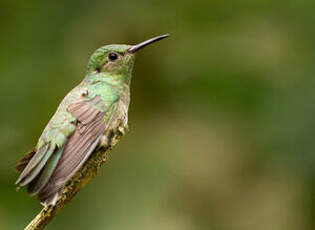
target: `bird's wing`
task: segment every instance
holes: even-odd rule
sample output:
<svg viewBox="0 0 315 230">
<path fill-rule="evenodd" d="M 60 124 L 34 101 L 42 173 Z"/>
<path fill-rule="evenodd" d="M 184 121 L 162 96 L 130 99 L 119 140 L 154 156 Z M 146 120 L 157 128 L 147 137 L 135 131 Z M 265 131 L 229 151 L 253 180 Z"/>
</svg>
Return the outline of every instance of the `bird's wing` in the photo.
<svg viewBox="0 0 315 230">
<path fill-rule="evenodd" d="M 21 159 L 19 161 L 16 166 L 16 169 L 22 172 L 16 182 L 16 184 L 20 187 L 24 186 L 30 183 L 41 172 L 48 161 L 53 162 L 49 159 L 55 152 L 59 153 L 59 149 L 63 147 L 66 142 L 68 138 L 75 129 L 75 117 L 64 109 L 72 101 L 76 100 L 80 96 L 76 87 L 64 98 L 56 112 L 47 125 L 38 141 L 37 145 L 31 154 L 27 154 Z M 59 159 L 55 159 L 56 162 Z"/>
<path fill-rule="evenodd" d="M 84 102 L 80 102 L 72 104 L 68 107 L 68 111 L 79 120 L 74 132 L 69 138 L 69 139 L 65 145 L 63 153 L 57 166 L 45 187 L 39 192 L 38 196 L 41 201 L 46 204 L 50 203 L 62 188 L 66 181 L 80 168 L 96 147 L 102 134 L 103 134 L 109 122 L 111 112 L 114 108 L 114 104 L 104 112 L 100 111 L 97 107 L 91 105 L 91 103 Z M 102 100 L 97 96 L 93 100 L 93 104 L 101 104 Z"/>
<path fill-rule="evenodd" d="M 51 124 L 49 129 L 43 134 L 40 140 L 45 140 L 24 169 L 16 183 L 20 186 L 28 185 L 28 192 L 32 195 L 38 194 L 39 199 L 45 203 L 50 203 L 55 196 L 69 178 L 78 170 L 95 148 L 110 118 L 111 111 L 114 109 L 114 101 L 109 104 L 104 102 L 98 95 L 88 100 L 80 100 L 70 104 L 67 107 L 67 112 L 57 119 L 54 119 L 55 123 Z"/>
</svg>

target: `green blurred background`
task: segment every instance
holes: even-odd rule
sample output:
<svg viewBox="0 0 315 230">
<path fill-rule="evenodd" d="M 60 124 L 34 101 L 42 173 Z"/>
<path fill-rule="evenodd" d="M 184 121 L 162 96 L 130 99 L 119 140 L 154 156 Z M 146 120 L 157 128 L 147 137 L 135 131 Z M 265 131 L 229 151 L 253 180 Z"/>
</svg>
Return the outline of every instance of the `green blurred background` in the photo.
<svg viewBox="0 0 315 230">
<path fill-rule="evenodd" d="M 181 230 L 202 229 L 221 230 L 270 229 L 277 230 L 314 229 L 315 223 L 315 112 L 314 67 L 315 53 L 314 0 L 254 0 L 144 1 L 42 1 L 38 0 L 24 1 L 0 0 L 0 7 L 0 173 L 0 229 L 10 230 L 23 229 L 41 208 L 37 200 L 28 196 L 25 190 L 15 192 L 14 182 L 17 176 L 12 167 L 23 153 L 32 148 L 58 104 L 69 90 L 81 81 L 85 74 L 87 62 L 93 51 L 104 44 L 121 43 L 134 44 L 156 35 L 170 33 L 171 37 L 147 48 L 138 53 L 132 83 L 132 97 L 129 116 L 130 131 L 112 152 L 109 162 L 102 168 L 98 176 L 85 187 L 48 226 L 47 229 L 164 229 Z"/>
</svg>

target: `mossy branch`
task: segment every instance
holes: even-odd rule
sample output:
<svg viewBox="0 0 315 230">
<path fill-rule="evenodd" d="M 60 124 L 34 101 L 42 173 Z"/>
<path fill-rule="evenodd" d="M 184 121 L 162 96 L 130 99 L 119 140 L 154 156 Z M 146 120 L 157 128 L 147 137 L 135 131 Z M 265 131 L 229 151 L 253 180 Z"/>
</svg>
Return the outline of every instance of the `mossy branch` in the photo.
<svg viewBox="0 0 315 230">
<path fill-rule="evenodd" d="M 40 212 L 28 225 L 24 230 L 40 230 L 44 229 L 47 224 L 61 211 L 67 202 L 71 200 L 73 196 L 93 178 L 97 173 L 99 169 L 107 160 L 108 155 L 111 150 L 120 140 L 122 133 L 118 133 L 120 134 L 115 135 L 112 142 L 110 147 L 98 150 L 94 152 L 91 156 L 80 169 L 66 184 L 63 190 L 61 195 L 58 199 L 55 205 L 49 205 L 43 208 Z"/>
</svg>

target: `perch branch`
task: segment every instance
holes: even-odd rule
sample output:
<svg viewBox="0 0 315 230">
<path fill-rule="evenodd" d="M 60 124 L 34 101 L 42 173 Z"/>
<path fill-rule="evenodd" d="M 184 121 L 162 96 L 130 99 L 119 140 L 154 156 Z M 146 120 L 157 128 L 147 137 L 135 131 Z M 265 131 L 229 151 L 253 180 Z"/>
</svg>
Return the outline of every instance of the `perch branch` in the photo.
<svg viewBox="0 0 315 230">
<path fill-rule="evenodd" d="M 62 191 L 61 195 L 58 199 L 55 205 L 49 205 L 43 208 L 40 212 L 28 225 L 24 230 L 40 230 L 44 229 L 47 224 L 61 211 L 67 202 L 71 200 L 73 196 L 93 178 L 97 173 L 100 167 L 106 162 L 108 155 L 112 148 L 114 146 L 118 143 L 123 133 L 119 133 L 114 137 L 110 147 L 105 149 L 101 149 L 93 153 L 89 159 L 85 163 L 74 176 L 69 179 L 66 184 Z"/>
</svg>

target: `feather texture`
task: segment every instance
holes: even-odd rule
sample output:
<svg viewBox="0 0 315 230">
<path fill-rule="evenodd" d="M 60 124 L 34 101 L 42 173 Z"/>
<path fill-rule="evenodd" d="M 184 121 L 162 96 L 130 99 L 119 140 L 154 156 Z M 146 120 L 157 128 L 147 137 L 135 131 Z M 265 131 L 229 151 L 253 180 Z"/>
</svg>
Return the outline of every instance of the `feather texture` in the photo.
<svg viewBox="0 0 315 230">
<path fill-rule="evenodd" d="M 34 148 L 33 150 L 29 152 L 20 159 L 19 160 L 14 169 L 18 172 L 22 172 L 25 168 L 36 152 L 36 151 Z"/>
<path fill-rule="evenodd" d="M 68 111 L 78 120 L 75 131 L 69 138 L 65 145 L 63 153 L 59 161 L 46 186 L 39 192 L 38 196 L 41 201 L 48 204 L 62 188 L 65 183 L 82 165 L 93 151 L 98 143 L 101 136 L 104 132 L 106 127 L 104 120 L 105 113 L 100 111 L 97 107 L 91 105 L 91 102 L 95 102 L 97 104 L 102 102 L 100 98 L 96 96 L 92 101 L 88 102 L 84 101 L 72 104 L 68 107 Z"/>
<path fill-rule="evenodd" d="M 70 92 L 63 100 L 55 113 L 45 128 L 39 140 L 35 149 L 20 160 L 16 167 L 21 173 L 16 183 L 19 187 L 28 185 L 28 191 L 30 195 L 37 195 L 41 202 L 47 204 L 55 201 L 66 182 L 75 174 L 93 152 L 98 145 L 103 134 L 108 132 L 106 130 L 117 126 L 112 124 L 111 119 L 116 113 L 117 103 L 120 99 L 120 91 L 111 85 L 105 83 L 101 77 L 92 82 L 88 81 L 84 81 Z"/>
<path fill-rule="evenodd" d="M 45 160 L 48 161 L 44 157 L 45 155 L 49 150 L 50 144 L 48 143 L 43 146 L 36 152 L 23 171 L 16 182 L 19 186 L 23 186 L 27 184 L 27 182 L 30 182 L 32 178 L 33 178 L 36 176 L 35 172 L 39 173 L 39 172 L 44 165 L 45 164 L 40 164 L 41 160 L 44 158 L 44 162 Z"/>
<path fill-rule="evenodd" d="M 40 174 L 38 174 L 36 178 L 30 182 L 28 189 L 28 193 L 31 195 L 35 195 L 36 194 L 46 185 L 54 170 L 60 158 L 63 151 L 63 148 L 58 148 L 51 156 L 48 161 L 46 165 L 43 169 Z"/>
</svg>

